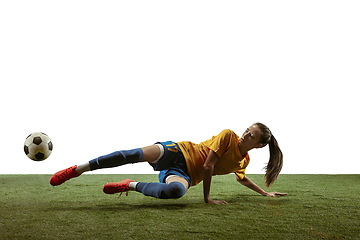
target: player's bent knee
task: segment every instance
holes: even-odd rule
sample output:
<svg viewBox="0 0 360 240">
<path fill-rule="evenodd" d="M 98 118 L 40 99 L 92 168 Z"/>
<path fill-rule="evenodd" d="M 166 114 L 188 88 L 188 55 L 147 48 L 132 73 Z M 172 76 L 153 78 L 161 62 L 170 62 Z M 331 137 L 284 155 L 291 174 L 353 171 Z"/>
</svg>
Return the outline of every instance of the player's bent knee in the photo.
<svg viewBox="0 0 360 240">
<path fill-rule="evenodd" d="M 170 182 L 172 183 L 168 184 L 166 188 L 165 187 L 161 193 L 160 198 L 167 199 L 175 199 L 180 198 L 184 195 L 186 191 L 184 186 L 182 183 L 176 182 Z"/>
</svg>

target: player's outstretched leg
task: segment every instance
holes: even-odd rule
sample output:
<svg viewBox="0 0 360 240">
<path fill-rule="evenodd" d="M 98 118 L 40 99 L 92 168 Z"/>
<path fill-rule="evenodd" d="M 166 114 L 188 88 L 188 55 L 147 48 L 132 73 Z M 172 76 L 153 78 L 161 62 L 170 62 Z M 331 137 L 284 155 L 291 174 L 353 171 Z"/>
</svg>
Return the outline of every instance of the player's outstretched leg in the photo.
<svg viewBox="0 0 360 240">
<path fill-rule="evenodd" d="M 140 148 L 136 148 L 138 149 L 117 151 L 107 155 L 101 156 L 93 160 L 89 161 L 89 166 L 91 170 L 93 170 L 105 168 L 110 168 L 119 166 L 130 163 L 136 163 L 141 161 L 143 157 L 143 150 Z"/>
<path fill-rule="evenodd" d="M 176 199 L 182 197 L 185 193 L 186 191 L 184 185 L 178 182 L 172 182 L 168 184 L 166 183 L 156 183 L 158 182 L 145 183 L 139 182 L 136 187 L 136 191 L 140 192 L 144 195 L 146 196 L 150 196 L 161 199 Z"/>
<path fill-rule="evenodd" d="M 182 197 L 186 192 L 185 186 L 179 182 L 161 183 L 153 182 L 149 183 L 139 182 L 135 182 L 129 179 L 126 179 L 118 183 L 112 182 L 108 183 L 104 185 L 103 192 L 109 194 L 120 193 L 120 197 L 124 191 L 127 195 L 129 190 L 135 190 L 141 193 L 146 196 L 150 196 L 161 199 L 174 199 Z"/>
<path fill-rule="evenodd" d="M 56 173 L 50 178 L 50 185 L 57 186 L 72 178 L 80 176 L 83 172 L 90 171 L 98 169 L 115 167 L 130 163 L 136 163 L 142 161 L 143 155 L 143 150 L 140 148 L 136 148 L 138 149 L 118 151 L 107 155 L 101 156 L 88 162 L 84 164 L 67 168 Z"/>
</svg>

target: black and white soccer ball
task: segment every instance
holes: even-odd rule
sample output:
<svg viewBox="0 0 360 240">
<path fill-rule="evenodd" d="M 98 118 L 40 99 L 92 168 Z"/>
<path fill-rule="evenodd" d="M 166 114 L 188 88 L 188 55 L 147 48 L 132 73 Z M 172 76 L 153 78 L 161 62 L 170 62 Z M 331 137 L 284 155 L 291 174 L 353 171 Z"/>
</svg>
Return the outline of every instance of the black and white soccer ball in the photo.
<svg viewBox="0 0 360 240">
<path fill-rule="evenodd" d="M 24 143 L 24 151 L 27 156 L 31 159 L 35 161 L 42 161 L 49 157 L 52 152 L 53 148 L 53 145 L 51 140 L 49 136 L 44 133 L 40 132 L 36 132 L 31 134 L 26 138 L 26 139 Z"/>
</svg>

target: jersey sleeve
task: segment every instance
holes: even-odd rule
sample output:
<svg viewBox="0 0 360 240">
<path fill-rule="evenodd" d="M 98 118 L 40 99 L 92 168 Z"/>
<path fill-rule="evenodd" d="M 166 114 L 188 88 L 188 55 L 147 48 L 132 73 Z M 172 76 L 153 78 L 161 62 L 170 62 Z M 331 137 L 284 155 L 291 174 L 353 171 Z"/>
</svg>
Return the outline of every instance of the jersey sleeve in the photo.
<svg viewBox="0 0 360 240">
<path fill-rule="evenodd" d="M 242 180 L 245 176 L 245 170 L 248 165 L 250 161 L 250 158 L 248 153 L 247 152 L 245 157 L 241 162 L 241 169 L 235 172 L 235 173 L 237 180 Z"/>
<path fill-rule="evenodd" d="M 220 158 L 228 149 L 230 138 L 233 133 L 231 130 L 227 129 L 228 130 L 224 130 L 218 135 L 213 137 L 210 145 L 209 146 L 210 149 L 215 152 L 218 157 Z"/>
<path fill-rule="evenodd" d="M 238 180 L 242 180 L 245 176 L 245 169 L 240 169 L 242 170 L 237 170 L 239 171 L 235 172 L 236 178 Z"/>
</svg>

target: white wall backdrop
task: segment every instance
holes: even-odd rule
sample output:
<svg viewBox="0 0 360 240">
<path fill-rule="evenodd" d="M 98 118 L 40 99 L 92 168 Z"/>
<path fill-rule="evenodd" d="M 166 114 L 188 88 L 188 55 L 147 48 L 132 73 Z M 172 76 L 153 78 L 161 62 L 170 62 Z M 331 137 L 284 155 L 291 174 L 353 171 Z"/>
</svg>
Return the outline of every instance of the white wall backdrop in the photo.
<svg viewBox="0 0 360 240">
<path fill-rule="evenodd" d="M 196 143 L 206 140 L 229 127 L 239 135 L 254 122 L 259 121 L 268 125 L 277 139 L 284 154 L 283 174 L 341 174 L 360 173 L 359 130 L 360 31 L 359 1 L 118 1 L 76 1 L 0 1 L 0 97 L 1 103 L 0 174 L 51 174 L 62 169 L 117 150 L 146 146 L 158 141 L 192 141 Z M 42 162 L 30 161 L 23 152 L 23 142 L 29 134 L 37 131 L 45 132 L 52 138 L 54 149 L 51 157 Z M 251 161 L 246 173 L 262 173 L 268 158 L 268 148 L 250 151 Z M 97 171 L 97 173 L 153 173 L 147 164 L 136 165 Z"/>
</svg>

